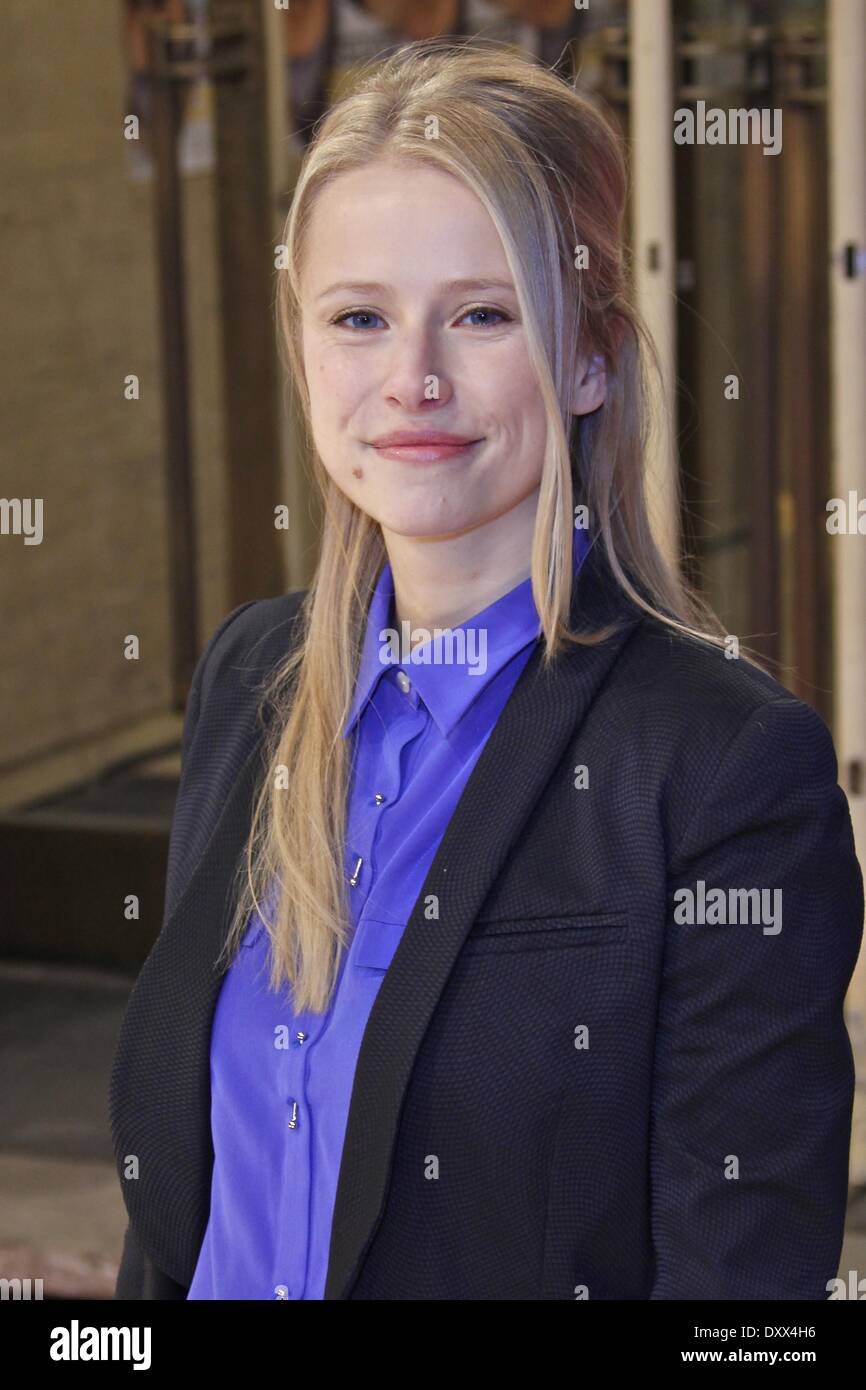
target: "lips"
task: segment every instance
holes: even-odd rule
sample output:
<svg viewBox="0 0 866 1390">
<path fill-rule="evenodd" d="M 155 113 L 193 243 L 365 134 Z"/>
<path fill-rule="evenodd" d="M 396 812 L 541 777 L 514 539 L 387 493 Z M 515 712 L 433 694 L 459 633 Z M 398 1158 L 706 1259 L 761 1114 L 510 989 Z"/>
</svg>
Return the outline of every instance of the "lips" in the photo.
<svg viewBox="0 0 866 1390">
<path fill-rule="evenodd" d="M 461 436 L 447 432 L 433 431 L 415 432 L 399 431 L 384 435 L 372 441 L 373 445 L 378 448 L 393 447 L 419 447 L 443 445 L 463 446 L 479 441 L 470 437 Z"/>
<path fill-rule="evenodd" d="M 433 463 L 463 456 L 483 441 L 446 432 L 436 431 L 413 432 L 401 431 L 382 436 L 372 443 L 380 455 L 397 461 L 416 464 Z"/>
</svg>

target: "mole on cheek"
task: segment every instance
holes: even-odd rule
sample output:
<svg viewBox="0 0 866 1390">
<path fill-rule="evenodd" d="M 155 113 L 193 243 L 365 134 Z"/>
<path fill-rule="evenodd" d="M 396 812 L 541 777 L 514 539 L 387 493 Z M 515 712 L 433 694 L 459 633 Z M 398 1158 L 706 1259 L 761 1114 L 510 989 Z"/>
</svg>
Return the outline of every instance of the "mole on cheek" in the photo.
<svg viewBox="0 0 866 1390">
<path fill-rule="evenodd" d="M 360 479 L 364 476 L 361 467 L 352 467 L 352 474 L 354 478 Z"/>
</svg>

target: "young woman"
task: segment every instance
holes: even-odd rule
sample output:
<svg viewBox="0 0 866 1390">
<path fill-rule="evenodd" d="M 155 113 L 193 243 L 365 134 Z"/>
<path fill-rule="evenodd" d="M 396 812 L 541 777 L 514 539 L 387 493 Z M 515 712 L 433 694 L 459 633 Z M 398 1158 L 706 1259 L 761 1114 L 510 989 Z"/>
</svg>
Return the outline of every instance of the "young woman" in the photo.
<svg viewBox="0 0 866 1390">
<path fill-rule="evenodd" d="M 627 297 L 621 227 L 627 178 L 618 142 L 603 118 L 560 77 L 506 49 L 432 42 L 400 50 L 327 115 L 307 156 L 285 229 L 286 264 L 279 281 L 281 324 L 326 511 L 320 558 L 310 591 L 241 605 L 214 632 L 196 670 L 183 736 L 183 773 L 172 833 L 164 924 L 131 995 L 113 1068 L 110 1115 L 129 1222 L 116 1297 L 215 1299 L 824 1299 L 838 1266 L 845 1212 L 854 1069 L 842 1004 L 861 941 L 864 890 L 830 734 L 820 717 L 737 649 L 653 544 L 643 491 L 650 347 Z"/>
</svg>

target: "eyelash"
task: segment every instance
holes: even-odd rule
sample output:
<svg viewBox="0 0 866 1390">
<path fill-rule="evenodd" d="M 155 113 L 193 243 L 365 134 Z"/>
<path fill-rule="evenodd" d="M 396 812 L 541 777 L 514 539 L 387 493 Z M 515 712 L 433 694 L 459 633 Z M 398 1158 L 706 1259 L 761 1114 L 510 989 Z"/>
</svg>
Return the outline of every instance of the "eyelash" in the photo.
<svg viewBox="0 0 866 1390">
<path fill-rule="evenodd" d="M 496 314 L 506 322 L 512 322 L 511 316 L 494 306 L 485 304 L 472 305 L 459 316 L 463 318 L 470 314 L 481 312 Z M 374 311 L 363 308 L 345 311 L 329 321 L 333 325 L 339 325 L 349 318 L 360 315 L 366 315 L 374 317 L 382 317 Z M 363 332 L 368 330 L 355 328 L 350 331 L 357 332 Z M 490 325 L 472 325 L 472 327 L 484 328 Z"/>
</svg>

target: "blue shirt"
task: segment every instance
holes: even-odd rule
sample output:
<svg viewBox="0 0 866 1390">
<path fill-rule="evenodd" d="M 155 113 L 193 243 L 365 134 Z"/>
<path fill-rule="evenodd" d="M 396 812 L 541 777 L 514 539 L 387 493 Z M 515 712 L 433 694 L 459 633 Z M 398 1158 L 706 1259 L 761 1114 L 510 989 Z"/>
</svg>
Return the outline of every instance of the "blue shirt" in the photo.
<svg viewBox="0 0 866 1390">
<path fill-rule="evenodd" d="M 268 933 L 255 912 L 218 995 L 211 1032 L 211 1121 L 214 1156 L 209 1221 L 187 1298 L 322 1300 L 325 1288 L 334 1202 L 357 1058 L 370 1011 L 448 823 L 475 764 L 542 630 L 528 579 L 444 637 L 434 634 L 411 653 L 388 644 L 382 633 L 394 628 L 393 579 L 386 561 L 371 599 L 353 701 L 343 732 L 353 739 L 345 859 L 351 915 L 351 945 L 342 959 L 331 1004 L 324 1015 L 293 1011 L 288 985 L 277 996 L 268 987 Z M 573 560 L 576 571 L 587 550 L 586 532 L 574 530 Z"/>
</svg>

